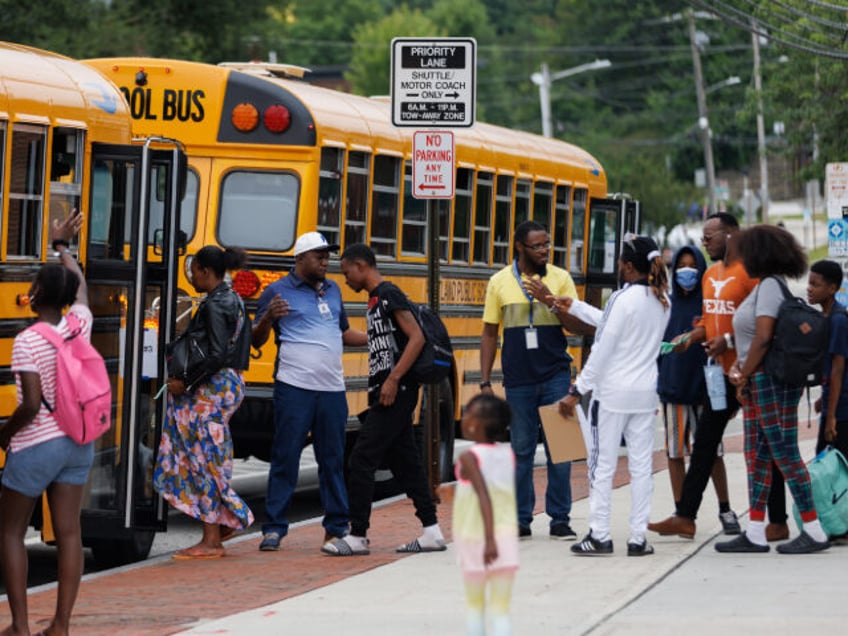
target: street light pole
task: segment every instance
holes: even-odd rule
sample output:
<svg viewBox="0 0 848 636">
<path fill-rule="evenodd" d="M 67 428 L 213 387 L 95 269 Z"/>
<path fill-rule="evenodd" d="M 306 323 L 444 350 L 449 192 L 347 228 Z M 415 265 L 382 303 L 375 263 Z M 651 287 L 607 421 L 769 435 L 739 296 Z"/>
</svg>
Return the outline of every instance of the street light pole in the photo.
<svg viewBox="0 0 848 636">
<path fill-rule="evenodd" d="M 707 186 L 708 214 L 716 214 L 715 187 L 715 168 L 711 140 L 711 133 L 706 102 L 706 93 L 703 83 L 703 75 L 697 41 L 694 12 L 690 10 L 687 13 L 690 42 L 695 80 L 698 111 L 699 118 L 698 122 L 701 133 L 704 155 Z"/>
<path fill-rule="evenodd" d="M 769 196 L 769 183 L 763 107 L 761 72 L 759 38 L 756 21 L 752 20 L 752 38 L 755 92 L 757 100 L 757 113 L 756 117 L 760 174 L 761 223 L 768 223 Z"/>
<path fill-rule="evenodd" d="M 609 59 L 600 60 L 596 59 L 595 61 L 551 74 L 547 63 L 541 63 L 540 72 L 531 74 L 531 81 L 539 87 L 539 92 L 542 122 L 542 132 L 544 136 L 549 138 L 553 136 L 553 129 L 550 92 L 552 82 L 587 71 L 610 67 L 611 63 Z"/>
</svg>

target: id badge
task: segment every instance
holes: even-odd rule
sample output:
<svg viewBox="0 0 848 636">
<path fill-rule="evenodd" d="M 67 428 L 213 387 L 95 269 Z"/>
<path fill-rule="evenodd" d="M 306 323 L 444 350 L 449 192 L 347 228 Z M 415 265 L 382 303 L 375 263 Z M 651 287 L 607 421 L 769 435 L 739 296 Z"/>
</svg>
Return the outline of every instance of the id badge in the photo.
<svg viewBox="0 0 848 636">
<path fill-rule="evenodd" d="M 328 304 L 325 300 L 321 299 L 318 302 L 318 306 L 319 312 L 324 320 L 331 320 L 333 319 L 331 310 Z"/>
<path fill-rule="evenodd" d="M 538 337 L 536 328 L 531 327 L 526 329 L 525 330 L 525 336 L 526 348 L 529 350 L 533 350 L 538 349 Z"/>
</svg>

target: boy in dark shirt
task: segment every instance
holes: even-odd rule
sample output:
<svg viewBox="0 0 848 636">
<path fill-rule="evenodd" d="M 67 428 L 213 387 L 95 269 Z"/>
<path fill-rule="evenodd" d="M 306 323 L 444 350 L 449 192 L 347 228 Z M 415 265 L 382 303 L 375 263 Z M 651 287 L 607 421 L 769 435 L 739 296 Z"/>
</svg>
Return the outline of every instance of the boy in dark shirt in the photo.
<svg viewBox="0 0 848 636">
<path fill-rule="evenodd" d="M 356 293 L 367 289 L 369 296 L 366 316 L 369 354 L 368 412 L 350 456 L 348 488 L 351 529 L 350 535 L 324 545 L 321 551 L 332 556 L 366 555 L 370 552 L 366 535 L 369 525 L 374 486 L 374 474 L 384 460 L 388 462 L 391 471 L 412 501 L 423 528 L 422 536 L 397 548 L 397 552 L 429 552 L 446 550 L 446 543 L 437 522 L 436 508 L 431 496 L 425 471 L 413 438 L 412 417 L 418 400 L 419 386 L 409 373 L 425 343 L 424 335 L 413 314 L 410 302 L 402 291 L 392 283 L 383 280 L 377 268 L 374 252 L 364 244 L 355 244 L 347 248 L 341 256 L 341 269 L 348 284 Z"/>
<path fill-rule="evenodd" d="M 848 314 L 845 307 L 836 301 L 835 296 L 841 286 L 843 277 L 842 268 L 838 263 L 828 260 L 819 260 L 811 266 L 808 281 L 807 294 L 808 302 L 821 305 L 824 314 L 828 316 L 829 339 L 828 354 L 825 358 L 822 376 L 822 396 L 815 404 L 816 411 L 821 413 L 820 425 L 816 453 L 820 452 L 828 445 L 832 445 L 848 459 L 848 376 L 845 372 L 845 361 L 848 356 Z"/>
</svg>

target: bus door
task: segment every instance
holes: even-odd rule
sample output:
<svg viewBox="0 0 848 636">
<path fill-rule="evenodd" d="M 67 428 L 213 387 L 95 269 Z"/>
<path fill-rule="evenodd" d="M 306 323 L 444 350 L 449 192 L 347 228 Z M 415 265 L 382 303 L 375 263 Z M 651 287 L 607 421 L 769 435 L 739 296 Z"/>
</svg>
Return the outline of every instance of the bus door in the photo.
<svg viewBox="0 0 848 636">
<path fill-rule="evenodd" d="M 602 307 L 611 292 L 619 287 L 618 270 L 617 264 L 624 236 L 629 233 L 639 234 L 641 226 L 640 205 L 638 201 L 617 198 L 603 199 L 591 198 L 589 205 L 588 261 L 586 272 L 586 301 L 598 307 Z M 584 361 L 594 338 L 584 338 Z"/>
<path fill-rule="evenodd" d="M 179 204 L 185 185 L 185 155 L 171 141 L 169 149 L 159 149 L 162 139 L 154 151 L 149 141 L 143 146 L 93 145 L 90 206 L 84 267 L 94 319 L 92 341 L 105 357 L 112 382 L 115 409 L 112 430 L 97 442 L 95 459 L 83 505 L 82 526 L 84 543 L 91 547 L 99 566 L 110 566 L 142 559 L 148 555 L 155 532 L 166 528 L 167 508 L 152 486 L 153 470 L 166 407 L 165 395 L 157 395 L 165 380 L 164 348 L 174 335 L 178 251 L 184 247 L 184 234 L 179 229 Z"/>
</svg>

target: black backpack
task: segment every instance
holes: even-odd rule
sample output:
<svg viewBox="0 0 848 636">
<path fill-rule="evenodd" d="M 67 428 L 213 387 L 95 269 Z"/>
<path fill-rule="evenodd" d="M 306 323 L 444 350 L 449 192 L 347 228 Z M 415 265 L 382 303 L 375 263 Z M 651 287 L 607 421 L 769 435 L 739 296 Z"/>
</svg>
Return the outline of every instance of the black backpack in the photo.
<svg viewBox="0 0 848 636">
<path fill-rule="evenodd" d="M 418 304 L 410 302 L 411 309 L 423 333 L 425 340 L 425 344 L 410 372 L 413 378 L 421 384 L 436 384 L 449 376 L 454 361 L 452 345 L 446 327 L 440 318 L 428 305 Z"/>
<path fill-rule="evenodd" d="M 823 362 L 828 350 L 828 321 L 824 314 L 793 295 L 782 280 L 774 278 L 780 284 L 784 297 L 777 314 L 772 343 L 764 360 L 764 371 L 779 383 L 791 386 L 815 386 L 821 384 Z"/>
</svg>

